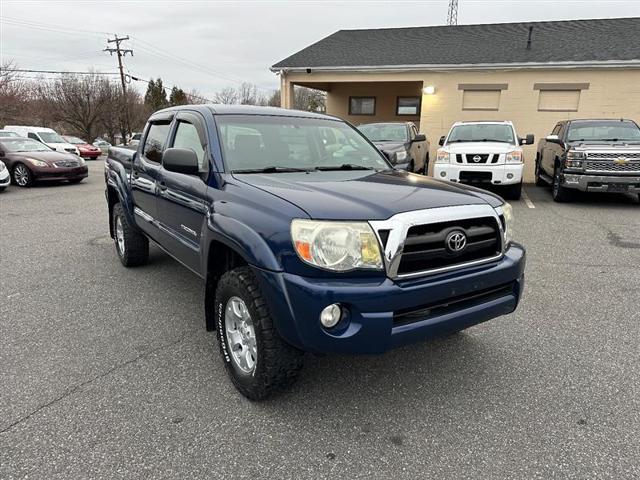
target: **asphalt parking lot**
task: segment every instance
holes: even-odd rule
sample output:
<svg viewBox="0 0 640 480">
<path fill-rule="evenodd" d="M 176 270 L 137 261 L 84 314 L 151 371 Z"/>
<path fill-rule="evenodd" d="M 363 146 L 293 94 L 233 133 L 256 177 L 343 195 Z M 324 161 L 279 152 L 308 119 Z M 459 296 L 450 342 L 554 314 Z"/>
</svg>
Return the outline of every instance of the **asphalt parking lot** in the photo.
<svg viewBox="0 0 640 480">
<path fill-rule="evenodd" d="M 154 247 L 148 266 L 125 270 L 117 259 L 108 231 L 101 161 L 90 162 L 90 177 L 79 185 L 40 186 L 26 190 L 10 187 L 0 198 L 0 478 L 430 478 L 594 478 L 628 479 L 640 477 L 640 208 L 635 198 L 613 195 L 582 195 L 572 204 L 554 204 L 547 189 L 526 186 L 528 201 L 515 202 L 516 236 L 528 248 L 527 283 L 524 299 L 517 313 L 474 327 L 460 335 L 402 348 L 381 356 L 308 357 L 300 381 L 290 390 L 266 402 L 252 403 L 236 392 L 224 372 L 214 334 L 204 329 L 202 284 L 195 276 Z"/>
</svg>

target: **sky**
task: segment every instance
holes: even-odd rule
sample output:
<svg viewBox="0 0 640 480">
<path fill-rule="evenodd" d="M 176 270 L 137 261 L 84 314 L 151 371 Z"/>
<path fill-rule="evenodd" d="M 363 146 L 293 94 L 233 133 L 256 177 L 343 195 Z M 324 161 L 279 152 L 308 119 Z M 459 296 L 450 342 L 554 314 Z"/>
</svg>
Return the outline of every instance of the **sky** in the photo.
<svg viewBox="0 0 640 480">
<path fill-rule="evenodd" d="M 161 77 L 167 87 L 176 85 L 187 91 L 197 89 L 205 98 L 213 98 L 216 91 L 229 86 L 236 87 L 243 81 L 255 83 L 264 95 L 279 87 L 278 77 L 268 69 L 271 65 L 340 29 L 351 29 L 438 25 L 446 24 L 448 0 L 402 1 L 227 1 L 62 1 L 0 0 L 0 61 L 13 60 L 20 69 L 117 72 L 117 59 L 103 51 L 113 34 L 131 37 L 122 46 L 133 50 L 133 56 L 125 57 L 125 69 L 131 75 L 145 79 Z M 458 23 L 463 24 L 640 16 L 640 0 L 601 1 L 591 0 L 511 0 L 507 1 L 459 0 Z M 142 93 L 147 86 L 141 82 L 132 82 Z"/>
</svg>

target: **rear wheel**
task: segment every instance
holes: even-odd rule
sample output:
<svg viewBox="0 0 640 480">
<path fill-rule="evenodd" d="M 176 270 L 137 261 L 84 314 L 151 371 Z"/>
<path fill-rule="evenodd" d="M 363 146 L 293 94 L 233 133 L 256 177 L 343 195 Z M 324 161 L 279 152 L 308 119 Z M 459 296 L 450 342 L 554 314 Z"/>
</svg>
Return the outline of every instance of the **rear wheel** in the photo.
<svg viewBox="0 0 640 480">
<path fill-rule="evenodd" d="M 13 177 L 14 183 L 20 187 L 30 187 L 33 183 L 33 176 L 28 168 L 22 163 L 18 163 L 13 170 Z"/>
<path fill-rule="evenodd" d="M 113 228 L 115 245 L 118 256 L 122 264 L 126 267 L 132 267 L 142 265 L 146 263 L 148 259 L 149 247 L 148 239 L 141 233 L 133 228 L 128 222 L 125 216 L 123 206 L 118 202 L 113 208 Z"/>
<path fill-rule="evenodd" d="M 554 174 L 552 186 L 552 197 L 555 202 L 567 202 L 571 200 L 571 191 L 565 187 L 561 184 L 561 176 L 560 167 L 557 163 L 554 169 Z"/>
<path fill-rule="evenodd" d="M 246 397 L 252 400 L 262 400 L 279 390 L 293 383 L 297 378 L 303 363 L 303 352 L 285 342 L 277 332 L 266 301 L 261 292 L 260 287 L 250 267 L 238 267 L 224 274 L 220 279 L 216 291 L 215 314 L 217 335 L 221 355 L 227 372 L 236 388 Z"/>
</svg>

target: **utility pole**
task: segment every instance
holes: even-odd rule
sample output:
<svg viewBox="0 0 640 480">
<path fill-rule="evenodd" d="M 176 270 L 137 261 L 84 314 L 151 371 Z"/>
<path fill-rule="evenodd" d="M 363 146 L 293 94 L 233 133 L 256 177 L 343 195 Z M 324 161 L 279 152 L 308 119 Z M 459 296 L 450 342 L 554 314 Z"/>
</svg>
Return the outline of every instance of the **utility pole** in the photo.
<svg viewBox="0 0 640 480">
<path fill-rule="evenodd" d="M 121 37 L 114 35 L 114 39 L 109 39 L 106 41 L 110 44 L 115 43 L 115 48 L 111 47 L 104 48 L 104 51 L 109 52 L 111 56 L 116 52 L 118 61 L 123 95 L 123 105 L 125 116 L 126 132 L 120 132 L 131 134 L 131 130 L 129 121 L 128 104 L 126 92 L 126 86 L 124 70 L 122 59 L 128 53 L 133 56 L 133 49 L 122 49 L 120 46 L 121 42 L 129 40 L 129 36 Z M 123 142 L 126 146 L 127 140 L 123 135 Z"/>
<path fill-rule="evenodd" d="M 458 0 L 450 0 L 449 2 L 447 20 L 447 25 L 457 25 L 458 2 Z"/>
</svg>

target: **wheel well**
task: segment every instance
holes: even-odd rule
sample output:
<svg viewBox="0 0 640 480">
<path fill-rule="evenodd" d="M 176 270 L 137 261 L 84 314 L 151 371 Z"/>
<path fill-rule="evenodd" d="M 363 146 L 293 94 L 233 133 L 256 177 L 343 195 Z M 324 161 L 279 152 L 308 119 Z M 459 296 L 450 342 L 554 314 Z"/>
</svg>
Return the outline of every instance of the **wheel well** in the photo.
<svg viewBox="0 0 640 480">
<path fill-rule="evenodd" d="M 212 241 L 209 247 L 209 254 L 207 260 L 207 266 L 205 300 L 205 309 L 206 327 L 207 331 L 213 331 L 216 327 L 216 322 L 214 317 L 215 307 L 215 293 L 219 279 L 228 271 L 241 266 L 247 265 L 247 263 L 241 255 L 232 248 L 221 242 L 217 241 Z"/>
<path fill-rule="evenodd" d="M 114 236 L 113 227 L 113 207 L 119 202 L 119 198 L 117 192 L 113 186 L 107 186 L 108 216 L 109 214 L 109 230 L 111 238 L 115 237 Z"/>
</svg>

